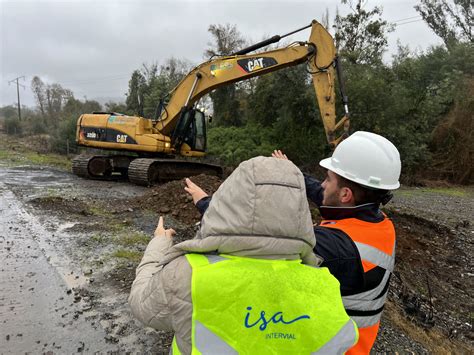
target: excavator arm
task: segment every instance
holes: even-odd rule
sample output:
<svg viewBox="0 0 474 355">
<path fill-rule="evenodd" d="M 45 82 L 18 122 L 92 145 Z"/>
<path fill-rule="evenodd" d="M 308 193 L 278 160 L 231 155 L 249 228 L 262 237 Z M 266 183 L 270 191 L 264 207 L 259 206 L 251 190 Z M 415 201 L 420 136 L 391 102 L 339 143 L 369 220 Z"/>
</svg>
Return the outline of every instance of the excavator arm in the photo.
<svg viewBox="0 0 474 355">
<path fill-rule="evenodd" d="M 175 133 L 175 129 L 186 113 L 198 100 L 211 91 L 220 87 L 279 70 L 286 67 L 293 66 L 306 62 L 311 75 L 328 142 L 335 147 L 348 131 L 349 125 L 347 106 L 347 102 L 343 103 L 346 109 L 346 115 L 336 123 L 335 100 L 335 90 L 334 86 L 336 65 L 338 64 L 334 42 L 330 34 L 317 21 L 313 20 L 311 27 L 310 39 L 306 42 L 296 42 L 287 47 L 255 54 L 238 54 L 246 51 L 240 51 L 235 55 L 216 58 L 203 63 L 194 68 L 176 87 L 170 94 L 170 99 L 155 126 L 161 134 L 179 139 Z M 255 45 L 248 49 L 253 50 L 259 47 Z M 269 43 L 265 40 L 263 46 Z M 337 133 L 342 129 L 343 133 Z"/>
</svg>

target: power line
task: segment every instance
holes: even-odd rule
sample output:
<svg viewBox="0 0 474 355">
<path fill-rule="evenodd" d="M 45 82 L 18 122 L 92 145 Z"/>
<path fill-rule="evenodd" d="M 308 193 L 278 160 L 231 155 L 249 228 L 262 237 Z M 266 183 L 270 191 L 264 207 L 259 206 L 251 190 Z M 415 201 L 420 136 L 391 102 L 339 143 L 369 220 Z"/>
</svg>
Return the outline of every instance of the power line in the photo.
<svg viewBox="0 0 474 355">
<path fill-rule="evenodd" d="M 423 19 L 419 19 L 419 20 L 408 21 L 403 23 L 395 24 L 395 26 L 399 26 L 411 23 L 417 22 L 424 21 Z"/>
<path fill-rule="evenodd" d="M 391 21 L 388 22 L 392 23 L 402 22 L 404 21 L 414 19 L 421 19 L 421 16 L 419 15 L 415 15 L 417 16 L 413 16 L 400 19 Z"/>
<path fill-rule="evenodd" d="M 117 94 L 115 95 L 113 93 L 112 95 L 110 90 L 90 90 L 87 92 L 80 90 L 76 91 L 74 91 L 74 94 L 80 95 L 84 96 L 85 95 L 93 96 L 109 94 L 113 96 L 121 96 L 125 95 L 126 93 Z M 123 91 L 125 91 L 124 89 Z"/>
<path fill-rule="evenodd" d="M 21 84 L 19 84 L 19 79 L 23 78 L 23 80 L 25 80 L 25 76 L 21 76 L 19 77 L 18 77 L 9 81 L 8 80 L 9 86 L 12 82 L 16 82 L 17 89 L 18 107 L 18 113 L 19 121 L 21 121 L 21 108 L 19 90 L 19 86 L 22 86 L 25 90 L 25 86 Z"/>
<path fill-rule="evenodd" d="M 128 78 L 131 76 L 129 75 L 125 75 L 121 74 L 123 75 L 117 75 L 104 77 L 92 79 L 79 80 L 67 81 L 60 82 L 63 84 L 69 84 L 67 85 L 73 84 L 77 84 L 94 83 L 104 81 L 113 80 L 117 80 L 121 79 Z"/>
</svg>

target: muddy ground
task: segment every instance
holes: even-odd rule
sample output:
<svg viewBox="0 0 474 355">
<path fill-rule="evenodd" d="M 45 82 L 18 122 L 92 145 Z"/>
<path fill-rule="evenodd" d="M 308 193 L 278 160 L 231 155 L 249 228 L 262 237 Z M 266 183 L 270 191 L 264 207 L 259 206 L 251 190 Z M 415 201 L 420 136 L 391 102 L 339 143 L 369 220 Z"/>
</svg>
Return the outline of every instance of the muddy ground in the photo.
<svg viewBox="0 0 474 355">
<path fill-rule="evenodd" d="M 121 182 L 89 181 L 74 176 L 63 170 L 21 162 L 14 162 L 0 159 L 0 246 L 2 291 L 0 295 L 0 353 L 168 353 L 173 334 L 144 328 L 132 318 L 126 302 L 135 269 L 155 227 L 159 215 L 165 215 L 165 225 L 177 229 L 177 241 L 193 237 L 199 215 L 184 191 L 182 182 L 177 181 L 153 188 L 144 188 Z M 474 340 L 472 326 L 473 307 L 471 293 L 473 286 L 474 188 L 402 188 L 385 210 L 396 223 L 398 235 L 396 272 L 392 280 L 388 304 L 384 313 L 381 329 L 374 352 L 423 353 L 472 353 Z M 200 176 L 194 179 L 212 193 L 221 183 L 220 179 Z"/>
</svg>

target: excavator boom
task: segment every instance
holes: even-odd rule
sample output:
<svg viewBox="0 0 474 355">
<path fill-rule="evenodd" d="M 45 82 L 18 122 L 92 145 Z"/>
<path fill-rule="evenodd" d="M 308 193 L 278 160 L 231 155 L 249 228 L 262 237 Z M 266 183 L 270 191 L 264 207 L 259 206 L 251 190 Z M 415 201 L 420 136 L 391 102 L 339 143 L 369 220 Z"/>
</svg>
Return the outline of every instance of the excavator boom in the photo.
<svg viewBox="0 0 474 355">
<path fill-rule="evenodd" d="M 310 39 L 306 42 L 297 42 L 287 47 L 261 53 L 241 55 L 242 51 L 232 56 L 221 57 L 207 61 L 194 68 L 176 87 L 170 94 L 171 98 L 159 121 L 156 125 L 164 135 L 170 135 L 174 130 L 182 112 L 191 106 L 206 94 L 219 87 L 241 81 L 302 63 L 307 62 L 313 81 L 318 103 L 328 142 L 335 147 L 345 133 L 336 136 L 338 129 L 344 127 L 344 132 L 348 133 L 348 113 L 336 124 L 334 83 L 335 79 L 336 51 L 333 39 L 323 26 L 314 20 L 311 25 L 302 28 L 311 27 Z M 283 37 L 275 36 L 267 41 L 263 41 L 260 45 L 265 45 Z M 258 48 L 255 44 L 249 49 Z"/>
</svg>

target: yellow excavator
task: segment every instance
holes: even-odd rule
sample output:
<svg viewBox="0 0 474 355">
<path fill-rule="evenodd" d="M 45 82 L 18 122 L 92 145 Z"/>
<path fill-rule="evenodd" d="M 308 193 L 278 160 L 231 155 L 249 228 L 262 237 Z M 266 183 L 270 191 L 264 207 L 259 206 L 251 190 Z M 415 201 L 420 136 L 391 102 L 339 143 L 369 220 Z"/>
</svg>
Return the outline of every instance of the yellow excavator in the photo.
<svg viewBox="0 0 474 355">
<path fill-rule="evenodd" d="M 72 163 L 73 174 L 87 178 L 98 179 L 109 179 L 115 176 L 127 177 L 131 182 L 141 185 L 151 185 L 156 182 L 170 180 L 203 173 L 220 175 L 222 171 L 221 167 L 185 158 L 190 157 L 203 157 L 206 153 L 206 118 L 204 113 L 196 107 L 196 103 L 205 95 L 219 87 L 306 62 L 312 77 L 315 91 L 328 143 L 334 147 L 348 134 L 349 124 L 349 115 L 346 96 L 341 78 L 340 67 L 333 38 L 319 22 L 313 20 L 311 24 L 281 36 L 277 35 L 241 50 L 231 55 L 213 58 L 193 68 L 170 93 L 168 103 L 162 103 L 155 118 L 131 116 L 115 113 L 96 112 L 81 115 L 77 123 L 76 141 L 79 146 L 123 152 L 121 155 L 77 156 Z M 283 48 L 253 54 L 249 53 L 279 41 L 283 38 L 308 28 L 312 28 L 309 40 L 304 42 L 295 42 Z M 334 81 L 337 73 L 345 114 L 340 121 L 336 122 Z"/>
</svg>

